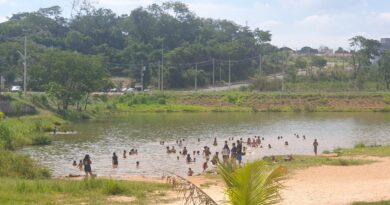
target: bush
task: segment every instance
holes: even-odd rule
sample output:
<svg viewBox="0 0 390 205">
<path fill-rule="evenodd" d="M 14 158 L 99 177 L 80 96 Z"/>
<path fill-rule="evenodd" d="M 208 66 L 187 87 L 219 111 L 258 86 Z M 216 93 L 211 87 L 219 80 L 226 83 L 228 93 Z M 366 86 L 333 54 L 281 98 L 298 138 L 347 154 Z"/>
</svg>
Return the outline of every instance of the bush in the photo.
<svg viewBox="0 0 390 205">
<path fill-rule="evenodd" d="M 34 136 L 32 139 L 32 145 L 46 145 L 51 144 L 52 141 L 50 137 L 46 135 L 36 135 L 38 136 Z"/>
<path fill-rule="evenodd" d="M 0 119 L 3 119 L 4 117 L 4 113 L 0 111 Z"/>
<path fill-rule="evenodd" d="M 162 104 L 162 105 L 166 104 L 166 102 L 165 98 L 162 98 L 158 99 L 158 104 Z"/>
<path fill-rule="evenodd" d="M 47 107 L 49 106 L 49 102 L 46 96 L 47 95 L 32 95 L 31 102 L 32 100 L 32 103 L 39 107 Z"/>
<path fill-rule="evenodd" d="M 356 148 L 365 148 L 366 147 L 365 144 L 361 143 L 357 144 L 353 147 Z"/>
<path fill-rule="evenodd" d="M 383 97 L 383 99 L 384 103 L 389 104 L 390 104 L 390 96 L 387 95 Z"/>
<path fill-rule="evenodd" d="M 37 109 L 36 111 L 35 107 L 25 103 L 17 101 L 15 101 L 11 103 L 12 110 L 11 111 L 9 114 L 10 115 L 17 116 L 28 115 L 32 115 L 37 113 Z"/>
<path fill-rule="evenodd" d="M 332 153 L 328 150 L 325 150 L 321 153 L 325 154 L 329 154 Z"/>
<path fill-rule="evenodd" d="M 109 104 L 105 107 L 109 110 L 116 110 L 117 106 L 116 108 L 116 104 L 112 103 L 114 104 Z"/>
<path fill-rule="evenodd" d="M 0 151 L 0 163 L 1 167 L 0 172 L 0 177 L 20 178 L 31 179 L 48 178 L 52 175 L 49 170 L 35 163 L 32 159 L 27 156 L 16 154 L 9 151 Z"/>
<path fill-rule="evenodd" d="M 13 142 L 12 138 L 11 133 L 8 127 L 3 124 L 0 124 L 0 146 L 5 149 L 11 150 L 14 149 Z"/>
<path fill-rule="evenodd" d="M 104 191 L 105 194 L 114 195 L 119 195 L 125 193 L 126 189 L 124 186 L 116 181 L 110 180 L 112 181 L 108 181 L 105 186 Z"/>
</svg>

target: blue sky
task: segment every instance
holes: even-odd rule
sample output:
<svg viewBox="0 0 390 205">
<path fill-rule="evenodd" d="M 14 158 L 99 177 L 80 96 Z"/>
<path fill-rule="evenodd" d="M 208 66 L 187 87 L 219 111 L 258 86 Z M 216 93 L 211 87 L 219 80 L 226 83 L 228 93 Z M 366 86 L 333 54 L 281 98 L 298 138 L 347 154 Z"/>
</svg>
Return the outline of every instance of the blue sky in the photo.
<svg viewBox="0 0 390 205">
<path fill-rule="evenodd" d="M 270 30 L 273 35 L 273 43 L 279 46 L 288 46 L 294 49 L 300 48 L 307 45 L 317 48 L 323 45 L 333 48 L 340 46 L 348 49 L 348 39 L 356 35 L 363 35 L 370 38 L 379 39 L 385 37 L 390 37 L 390 0 L 239 0 L 181 0 L 185 3 L 199 16 L 204 17 L 210 17 L 220 19 L 228 19 L 240 24 L 245 25 L 246 24 L 252 28 L 258 27 L 265 30 Z M 5 20 L 14 13 L 25 11 L 34 11 L 42 7 L 48 7 L 54 5 L 58 5 L 62 7 L 64 11 L 64 16 L 69 17 L 72 0 L 0 0 L 0 22 Z M 132 9 L 141 6 L 145 6 L 155 3 L 160 3 L 165 2 L 160 0 L 95 0 L 97 2 L 97 7 L 102 7 L 109 8 L 119 14 L 129 14 Z"/>
</svg>

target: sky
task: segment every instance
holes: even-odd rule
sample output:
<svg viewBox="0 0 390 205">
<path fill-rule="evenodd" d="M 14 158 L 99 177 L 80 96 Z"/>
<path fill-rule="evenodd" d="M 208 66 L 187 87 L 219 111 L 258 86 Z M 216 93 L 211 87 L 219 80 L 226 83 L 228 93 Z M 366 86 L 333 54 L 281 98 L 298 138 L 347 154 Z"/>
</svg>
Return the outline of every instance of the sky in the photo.
<svg viewBox="0 0 390 205">
<path fill-rule="evenodd" d="M 340 46 L 346 49 L 350 48 L 347 40 L 356 35 L 362 35 L 368 38 L 378 39 L 388 37 L 390 38 L 390 0 L 181 0 L 181 2 L 186 3 L 192 11 L 201 17 L 220 19 L 228 19 L 242 25 L 248 25 L 251 29 L 258 28 L 271 31 L 272 35 L 272 43 L 278 46 L 287 46 L 293 49 L 299 49 L 304 46 L 310 46 L 316 48 L 323 46 L 327 46 L 334 49 Z M 0 0 L 0 22 L 6 21 L 8 17 L 15 13 L 29 11 L 35 11 L 39 9 L 55 5 L 62 6 L 64 17 L 70 17 L 71 0 Z M 97 3 L 96 7 L 102 7 L 111 9 L 118 14 L 130 14 L 131 10 L 141 6 L 145 7 L 154 3 L 160 4 L 169 0 L 93 0 Z"/>
</svg>

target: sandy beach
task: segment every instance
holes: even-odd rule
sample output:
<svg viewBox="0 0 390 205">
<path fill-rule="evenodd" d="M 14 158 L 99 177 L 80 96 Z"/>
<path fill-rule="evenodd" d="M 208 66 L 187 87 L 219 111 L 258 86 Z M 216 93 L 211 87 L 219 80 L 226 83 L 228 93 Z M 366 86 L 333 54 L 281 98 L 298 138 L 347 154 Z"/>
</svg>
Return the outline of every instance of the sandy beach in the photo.
<svg viewBox="0 0 390 205">
<path fill-rule="evenodd" d="M 377 162 L 370 164 L 355 166 L 326 166 L 312 167 L 305 169 L 299 170 L 289 174 L 288 178 L 284 181 L 284 187 L 281 192 L 283 200 L 280 204 L 285 205 L 345 205 L 360 201 L 373 201 L 390 200 L 390 171 L 388 171 L 390 167 L 390 158 L 377 158 L 372 157 L 364 159 L 376 160 Z M 194 176 L 187 179 L 200 187 L 203 184 L 208 184 L 208 186 L 202 189 L 213 198 L 217 203 L 221 204 L 227 199 L 223 192 L 223 185 L 222 181 L 210 179 L 203 176 Z M 178 205 L 182 203 L 178 201 L 168 205 Z M 139 180 L 139 176 L 134 178 Z"/>
</svg>

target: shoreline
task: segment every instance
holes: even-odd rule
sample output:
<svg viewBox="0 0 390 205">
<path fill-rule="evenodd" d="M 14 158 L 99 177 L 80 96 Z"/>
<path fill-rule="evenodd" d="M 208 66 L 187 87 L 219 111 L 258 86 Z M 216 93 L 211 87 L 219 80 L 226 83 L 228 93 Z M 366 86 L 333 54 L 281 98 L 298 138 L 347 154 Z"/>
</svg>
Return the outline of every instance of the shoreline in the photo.
<svg viewBox="0 0 390 205">
<path fill-rule="evenodd" d="M 369 164 L 348 166 L 334 166 L 324 165 L 305 168 L 289 172 L 288 176 L 283 182 L 284 187 L 281 191 L 282 200 L 281 205 L 297 204 L 306 205 L 342 205 L 360 201 L 372 202 L 386 200 L 390 200 L 390 193 L 386 190 L 390 190 L 390 172 L 384 172 L 390 165 L 390 157 L 367 157 L 359 156 L 358 159 L 364 159 L 375 160 L 375 162 Z M 211 196 L 217 203 L 223 203 L 227 198 L 223 192 L 224 188 L 224 182 L 219 178 L 211 178 L 204 175 L 196 176 L 184 177 L 189 181 L 202 188 L 205 193 Z M 107 179 L 131 181 L 157 183 L 167 183 L 166 179 L 161 177 L 133 176 L 125 176 L 121 177 L 96 177 L 100 179 Z M 175 205 L 180 203 L 179 199 L 171 203 L 167 203 L 167 205 Z M 70 180 L 79 180 L 85 177 L 77 178 Z"/>
</svg>

